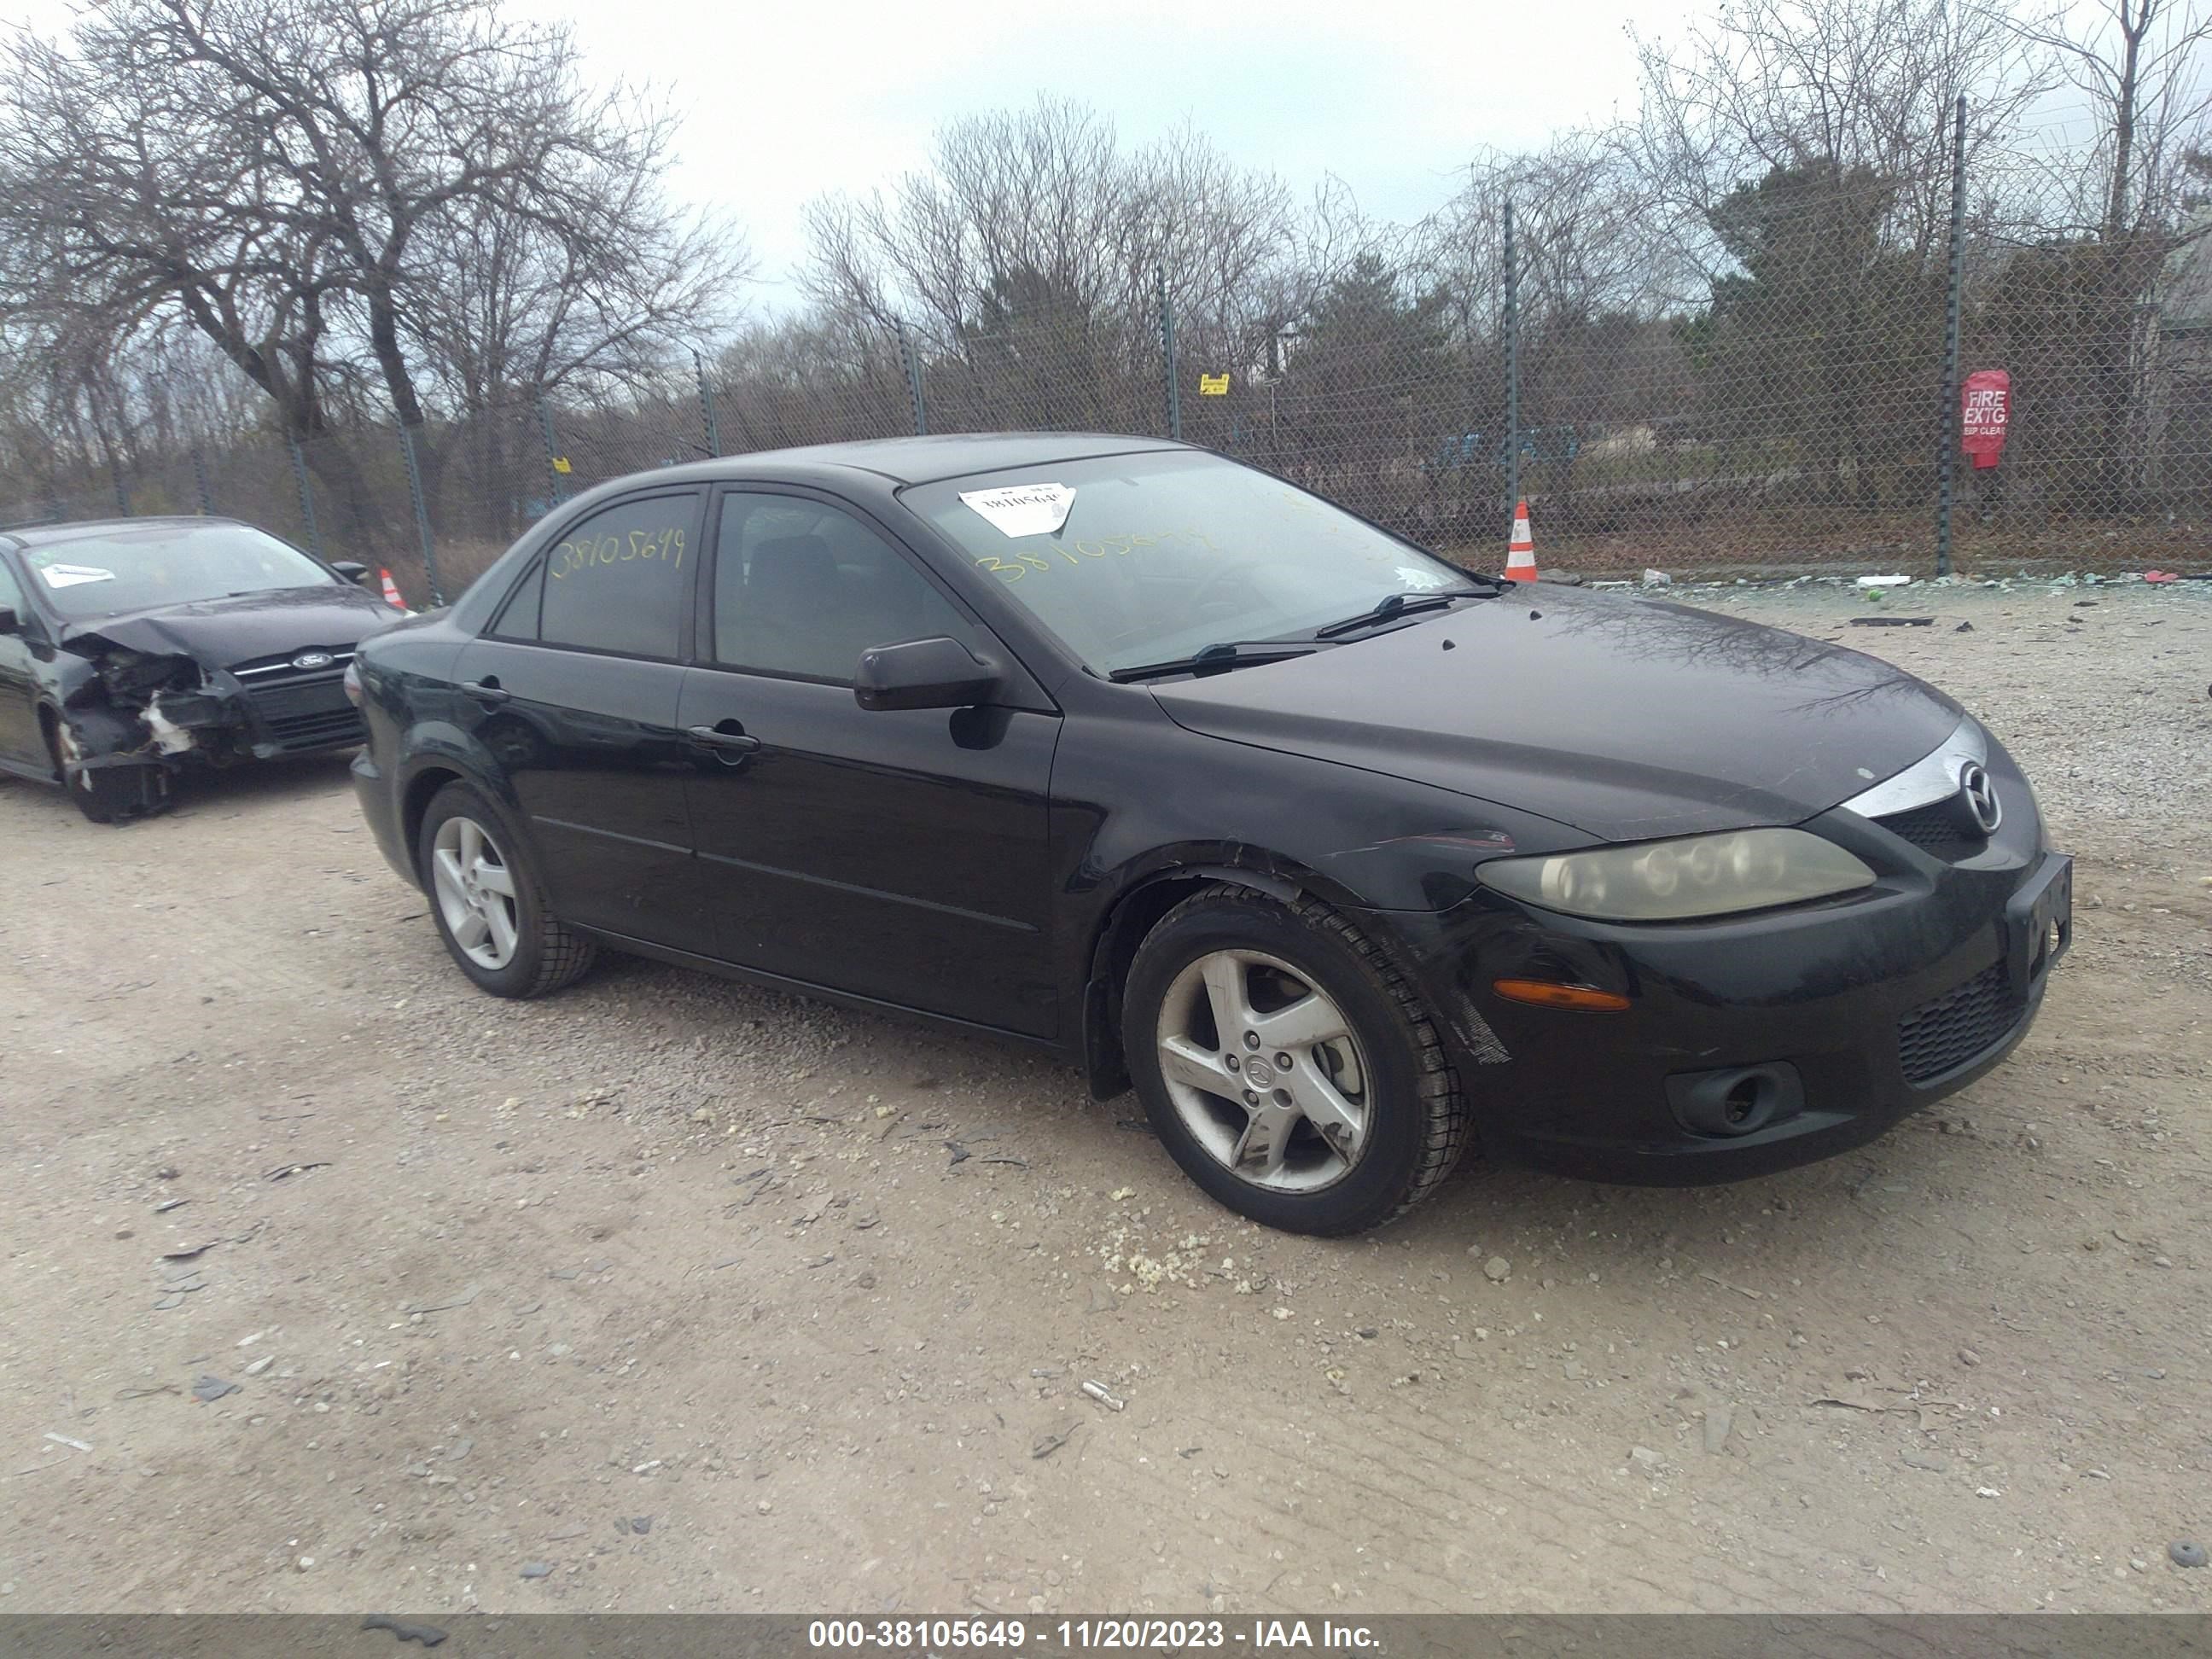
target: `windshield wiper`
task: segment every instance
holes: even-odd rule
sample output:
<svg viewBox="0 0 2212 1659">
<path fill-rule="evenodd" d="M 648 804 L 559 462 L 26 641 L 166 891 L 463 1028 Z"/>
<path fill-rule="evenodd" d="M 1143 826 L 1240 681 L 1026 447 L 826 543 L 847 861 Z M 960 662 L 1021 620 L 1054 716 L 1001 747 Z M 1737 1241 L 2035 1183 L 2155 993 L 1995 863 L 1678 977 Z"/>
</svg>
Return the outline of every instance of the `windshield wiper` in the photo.
<svg viewBox="0 0 2212 1659">
<path fill-rule="evenodd" d="M 1110 671 L 1107 678 L 1116 683 L 1127 683 L 1184 673 L 1199 675 L 1282 660 L 1313 653 L 1318 647 L 1312 641 L 1261 641 L 1244 643 L 1218 642 L 1206 646 L 1191 656 Z"/>
<path fill-rule="evenodd" d="M 1371 626 L 1389 623 L 1405 616 L 1447 608 L 1460 599 L 1495 598 L 1504 590 L 1495 584 L 1479 587 L 1456 588 L 1417 595 L 1399 592 L 1386 595 L 1369 611 L 1316 629 L 1312 637 L 1317 640 L 1329 640 Z"/>
</svg>

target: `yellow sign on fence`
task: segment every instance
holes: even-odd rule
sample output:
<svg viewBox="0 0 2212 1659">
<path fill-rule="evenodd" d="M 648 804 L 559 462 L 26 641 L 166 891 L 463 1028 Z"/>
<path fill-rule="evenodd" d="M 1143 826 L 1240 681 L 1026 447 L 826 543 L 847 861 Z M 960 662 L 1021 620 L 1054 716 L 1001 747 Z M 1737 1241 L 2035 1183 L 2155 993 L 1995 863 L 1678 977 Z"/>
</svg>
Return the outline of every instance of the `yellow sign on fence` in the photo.
<svg viewBox="0 0 2212 1659">
<path fill-rule="evenodd" d="M 1226 396 L 1230 389 L 1230 375 L 1225 373 L 1217 375 L 1201 374 L 1199 378 L 1199 390 L 1202 396 Z"/>
<path fill-rule="evenodd" d="M 570 460 L 565 456 L 554 458 L 552 464 L 554 471 L 557 473 L 566 475 L 573 472 Z"/>
</svg>

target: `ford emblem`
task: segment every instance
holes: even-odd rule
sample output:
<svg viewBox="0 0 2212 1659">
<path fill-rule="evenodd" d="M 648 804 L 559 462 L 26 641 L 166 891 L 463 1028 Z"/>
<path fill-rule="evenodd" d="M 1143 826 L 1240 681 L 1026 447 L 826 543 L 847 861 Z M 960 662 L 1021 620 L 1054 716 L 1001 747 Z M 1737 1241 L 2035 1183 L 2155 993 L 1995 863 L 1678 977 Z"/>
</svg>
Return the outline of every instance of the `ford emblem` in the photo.
<svg viewBox="0 0 2212 1659">
<path fill-rule="evenodd" d="M 312 650 L 297 654 L 291 659 L 290 667 L 304 672 L 329 667 L 336 659 L 331 653 L 319 650 Z"/>
</svg>

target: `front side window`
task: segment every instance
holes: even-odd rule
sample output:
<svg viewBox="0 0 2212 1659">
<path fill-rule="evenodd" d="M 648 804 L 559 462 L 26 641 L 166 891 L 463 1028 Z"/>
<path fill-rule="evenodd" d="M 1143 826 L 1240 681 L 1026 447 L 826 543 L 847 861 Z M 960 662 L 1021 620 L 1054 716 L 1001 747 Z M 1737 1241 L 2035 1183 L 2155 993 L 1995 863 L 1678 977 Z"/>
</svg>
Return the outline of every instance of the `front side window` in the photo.
<svg viewBox="0 0 2212 1659">
<path fill-rule="evenodd" d="M 1170 451 L 1085 459 L 910 487 L 901 496 L 1099 673 L 1182 657 L 1213 643 L 1291 638 L 1370 609 L 1394 592 L 1413 596 L 1463 586 L 1468 579 L 1459 570 L 1326 502 L 1270 476 L 1202 453 Z"/>
<path fill-rule="evenodd" d="M 338 580 L 314 560 L 273 537 L 244 525 L 206 522 L 104 526 L 83 534 L 42 538 L 21 554 L 46 605 L 67 622 L 86 622 L 154 607 L 203 602 L 283 590 L 332 586 Z"/>
<path fill-rule="evenodd" d="M 713 605 L 715 660 L 732 668 L 845 684 L 854 680 L 861 653 L 872 647 L 948 635 L 975 648 L 975 630 L 955 608 L 883 537 L 848 512 L 808 498 L 733 491 L 724 496 L 717 535 Z"/>
<path fill-rule="evenodd" d="M 535 636 L 548 644 L 656 659 L 678 657 L 684 597 L 696 573 L 695 550 L 690 545 L 698 499 L 696 492 L 686 491 L 627 501 L 599 511 L 570 527 L 542 556 L 543 576 L 526 584 L 501 614 L 497 632 L 509 637 L 532 637 L 527 617 L 516 611 L 533 586 L 542 589 L 541 619 Z"/>
</svg>

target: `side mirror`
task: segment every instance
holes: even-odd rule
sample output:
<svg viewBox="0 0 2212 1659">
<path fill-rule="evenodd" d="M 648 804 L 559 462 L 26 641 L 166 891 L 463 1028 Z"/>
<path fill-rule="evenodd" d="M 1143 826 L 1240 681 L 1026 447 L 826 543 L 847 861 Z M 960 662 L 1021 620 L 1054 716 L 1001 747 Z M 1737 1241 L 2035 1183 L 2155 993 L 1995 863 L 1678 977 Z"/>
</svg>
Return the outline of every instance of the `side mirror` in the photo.
<svg viewBox="0 0 2212 1659">
<path fill-rule="evenodd" d="M 862 653 L 853 690 L 860 707 L 871 711 L 965 708 L 983 702 L 1000 684 L 997 670 L 975 657 L 966 647 L 947 636 L 937 636 L 873 647 Z"/>
<path fill-rule="evenodd" d="M 12 607 L 0 606 L 0 636 L 21 635 L 21 618 Z"/>
<path fill-rule="evenodd" d="M 356 584 L 362 584 L 366 582 L 370 573 L 367 565 L 351 561 L 334 561 L 330 567 L 343 578 Z"/>
</svg>

